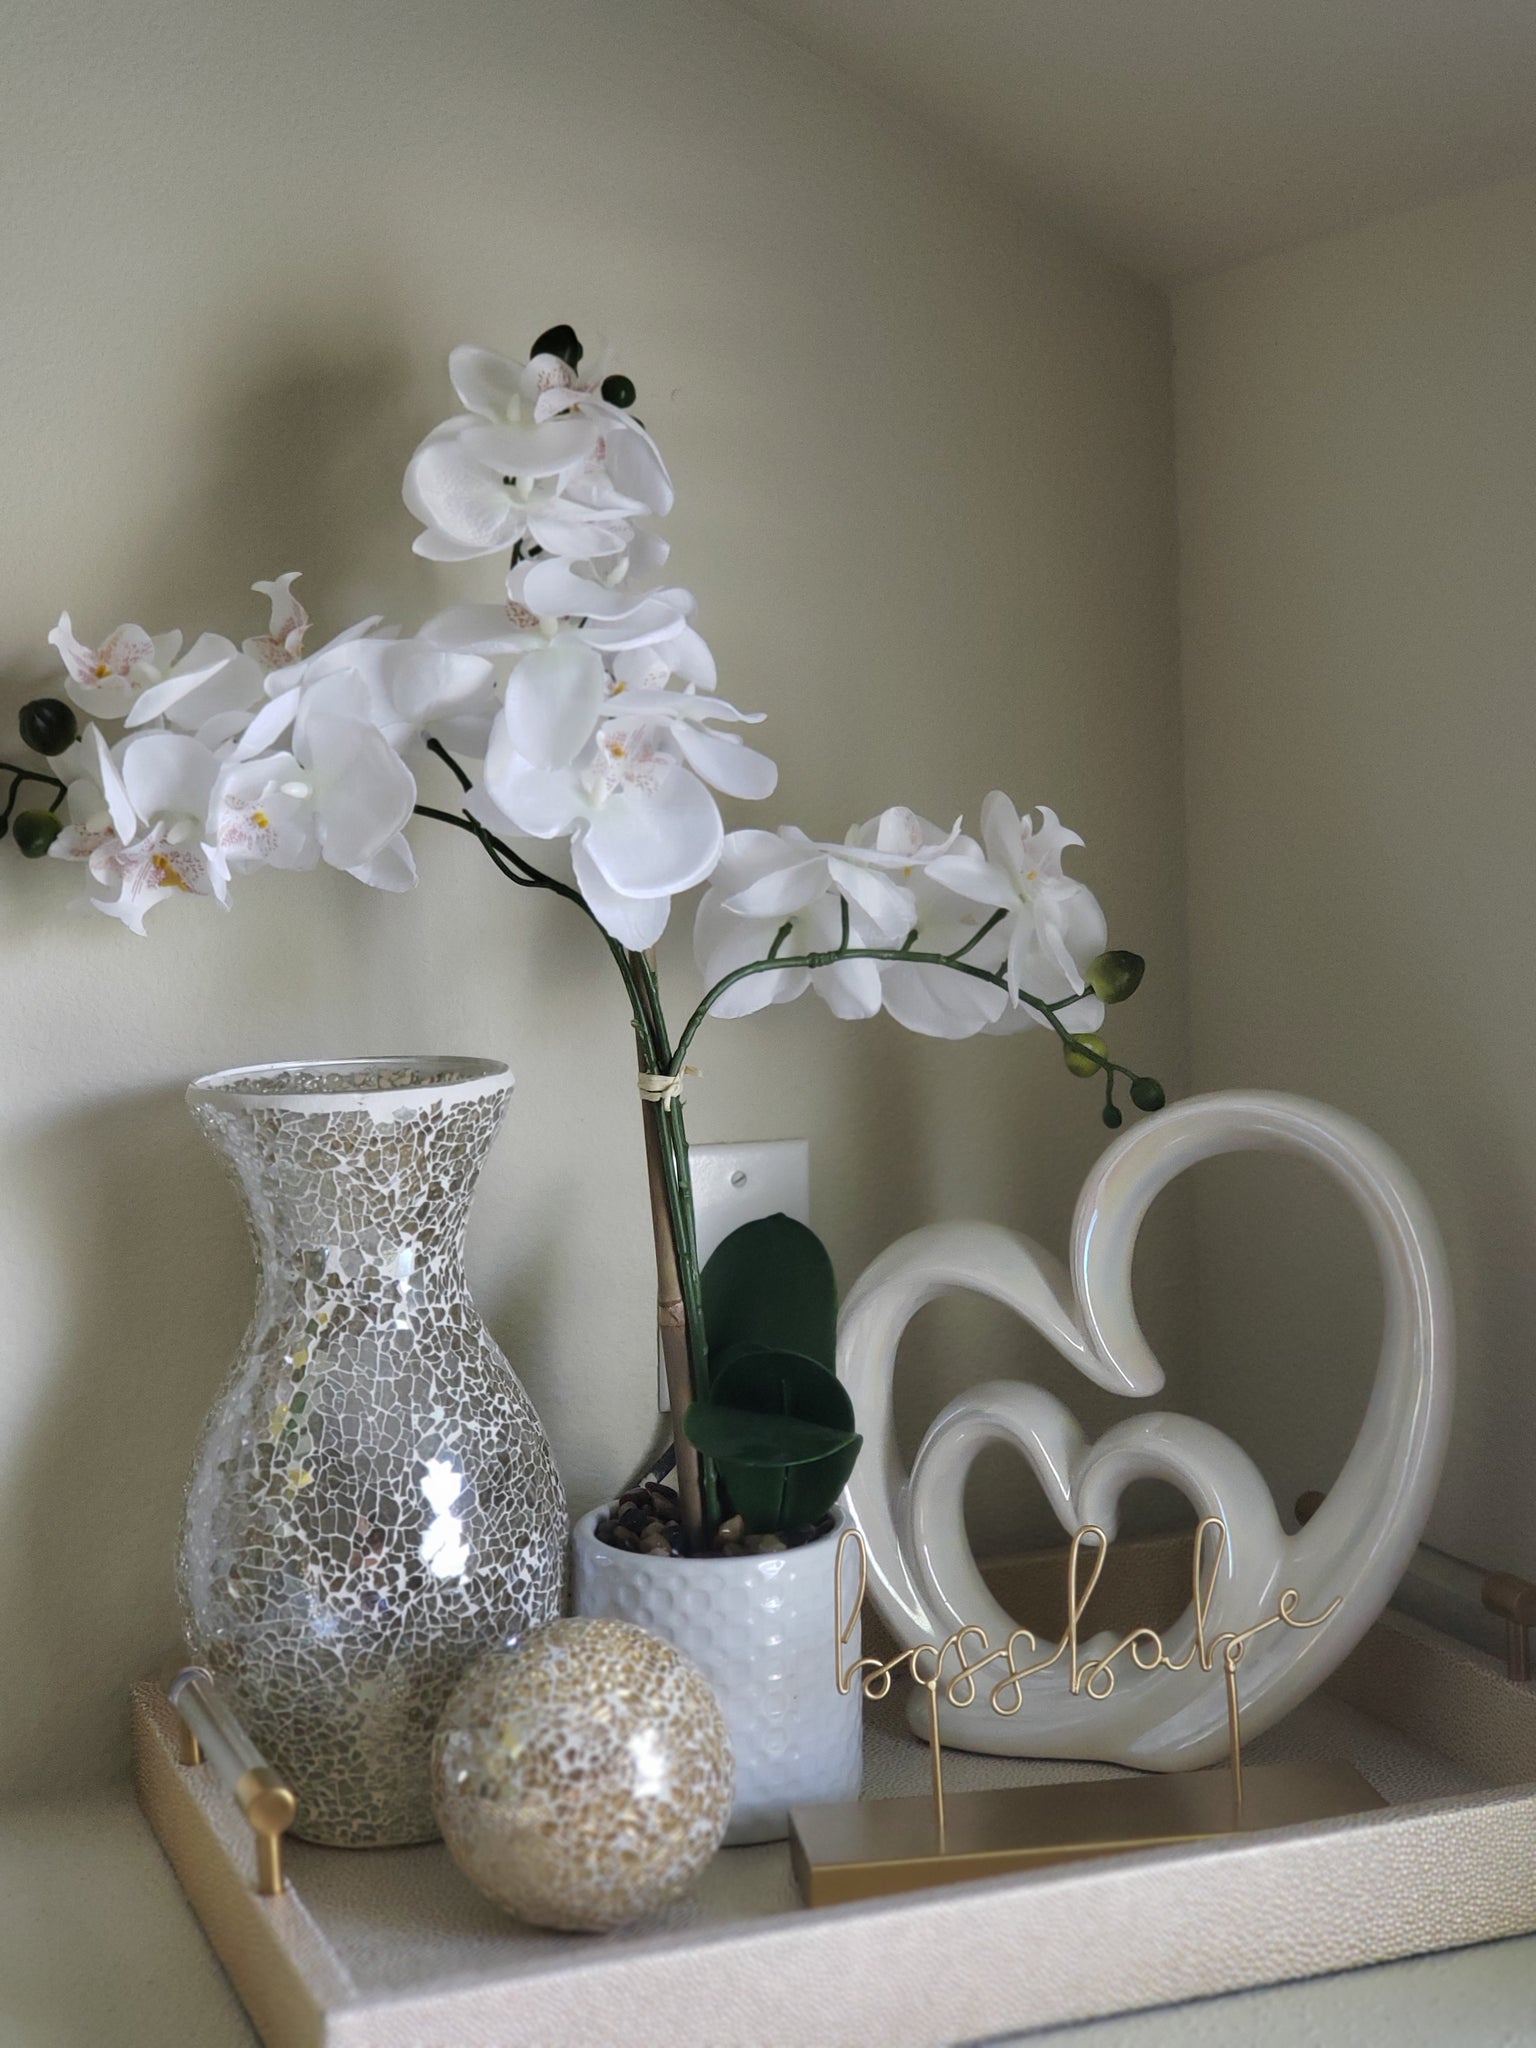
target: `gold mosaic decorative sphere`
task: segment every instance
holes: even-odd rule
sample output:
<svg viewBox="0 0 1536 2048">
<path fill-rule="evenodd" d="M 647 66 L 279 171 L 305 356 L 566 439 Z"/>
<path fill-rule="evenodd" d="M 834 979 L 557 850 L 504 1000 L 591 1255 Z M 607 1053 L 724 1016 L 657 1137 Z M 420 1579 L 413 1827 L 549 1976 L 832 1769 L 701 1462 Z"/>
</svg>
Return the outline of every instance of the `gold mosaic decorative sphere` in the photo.
<svg viewBox="0 0 1536 2048">
<path fill-rule="evenodd" d="M 660 1636 L 612 1618 L 557 1619 L 531 1633 L 516 1650 L 485 1656 L 470 1668 L 447 1701 L 433 1744 L 433 1788 L 437 1818 L 450 1854 L 473 1883 L 510 1913 L 533 1924 L 570 1931 L 603 1931 L 627 1924 L 680 1896 L 720 1844 L 733 1803 L 734 1772 L 727 1728 L 713 1691 L 695 1667 Z"/>
</svg>

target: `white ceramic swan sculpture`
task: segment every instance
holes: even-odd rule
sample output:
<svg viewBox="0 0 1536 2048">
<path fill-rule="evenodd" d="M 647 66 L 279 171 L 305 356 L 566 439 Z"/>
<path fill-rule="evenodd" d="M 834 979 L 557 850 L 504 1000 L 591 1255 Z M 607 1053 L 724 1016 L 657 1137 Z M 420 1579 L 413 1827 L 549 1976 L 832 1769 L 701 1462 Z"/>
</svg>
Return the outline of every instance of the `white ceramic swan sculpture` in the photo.
<svg viewBox="0 0 1536 2048">
<path fill-rule="evenodd" d="M 1443 1251 L 1429 1207 L 1399 1160 L 1363 1126 L 1319 1104 L 1277 1093 L 1221 1093 L 1189 1100 L 1149 1118 L 1111 1144 L 1089 1176 L 1075 1208 L 1070 1271 L 1030 1239 L 982 1222 L 920 1228 L 878 1256 L 848 1296 L 839 1325 L 839 1366 L 868 1445 L 848 1490 L 848 1506 L 868 1550 L 870 1595 L 904 1649 L 977 1622 L 999 1647 L 1018 1626 L 989 1594 L 971 1554 L 962 1516 L 965 1473 L 984 1443 L 1006 1441 L 1027 1459 L 1066 1531 L 1095 1524 L 1113 1538 L 1120 1493 L 1136 1478 L 1163 1478 L 1230 1532 L 1205 1627 L 1208 1639 L 1271 1615 L 1284 1588 L 1297 1589 L 1299 1616 L 1320 1615 L 1338 1595 L 1338 1609 L 1317 1629 L 1272 1628 L 1246 1645 L 1240 1677 L 1245 1736 L 1275 1722 L 1334 1670 L 1387 1603 L 1416 1545 L 1431 1505 L 1448 1437 L 1453 1375 L 1452 1311 Z M 897 1346 L 910 1317 L 940 1294 L 968 1288 L 1008 1304 L 1095 1383 L 1133 1399 L 1159 1393 L 1165 1379 L 1137 1324 L 1130 1285 L 1136 1233 L 1154 1196 L 1190 1164 L 1220 1153 L 1252 1150 L 1292 1151 L 1318 1163 L 1349 1191 L 1367 1220 L 1380 1262 L 1385 1296 L 1384 1342 L 1366 1415 L 1344 1469 L 1313 1518 L 1295 1536 L 1284 1533 L 1265 1482 L 1243 1451 L 1213 1427 L 1180 1414 L 1139 1413 L 1090 1443 L 1061 1402 L 1030 1382 L 991 1382 L 950 1403 L 932 1423 L 909 1476 L 896 1451 L 890 1393 Z M 1071 1695 L 1064 1661 L 1020 1680 L 1021 1707 L 1005 1718 L 990 1709 L 985 1678 L 965 1708 L 940 1697 L 943 1740 L 960 1748 L 1007 1754 L 1090 1758 L 1161 1770 L 1206 1766 L 1227 1753 L 1223 1682 L 1198 1668 L 1138 1670 L 1125 1655 L 1108 1699 Z M 1173 1663 L 1194 1644 L 1193 1610 L 1163 1636 Z M 1103 1633 L 1082 1643 L 1084 1659 L 1106 1653 L 1115 1639 Z M 1021 1646 L 1017 1665 L 1037 1659 Z"/>
</svg>

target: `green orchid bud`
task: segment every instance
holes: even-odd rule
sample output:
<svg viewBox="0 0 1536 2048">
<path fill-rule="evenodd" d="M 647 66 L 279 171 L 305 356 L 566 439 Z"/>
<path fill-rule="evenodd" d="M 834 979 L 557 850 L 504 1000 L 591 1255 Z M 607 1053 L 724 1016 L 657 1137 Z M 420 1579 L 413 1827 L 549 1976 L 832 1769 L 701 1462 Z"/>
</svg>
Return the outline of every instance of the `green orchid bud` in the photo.
<svg viewBox="0 0 1536 2048">
<path fill-rule="evenodd" d="M 1106 1103 L 1101 1113 L 1104 1125 L 1112 1130 L 1120 1128 L 1123 1123 L 1123 1112 L 1113 1103 Z"/>
<path fill-rule="evenodd" d="M 600 394 L 604 400 L 620 409 L 627 409 L 633 406 L 636 396 L 636 387 L 630 378 L 616 372 L 604 378 L 600 387 Z"/>
<path fill-rule="evenodd" d="M 64 752 L 77 738 L 79 729 L 75 712 L 67 702 L 56 697 L 34 699 L 22 707 L 18 721 L 21 738 L 27 747 L 47 759 Z"/>
<path fill-rule="evenodd" d="M 1163 1087 L 1155 1078 L 1148 1076 L 1138 1076 L 1131 1082 L 1130 1093 L 1134 1106 L 1145 1112 L 1155 1112 L 1165 1107 L 1166 1097 Z"/>
<path fill-rule="evenodd" d="M 13 820 L 11 826 L 12 836 L 19 851 L 28 859 L 36 859 L 45 856 L 62 829 L 62 820 L 52 812 L 34 809 L 21 812 Z"/>
<path fill-rule="evenodd" d="M 1087 984 L 1105 1005 L 1125 1001 L 1136 992 L 1144 975 L 1145 962 L 1141 955 L 1125 950 L 1112 950 L 1099 954 L 1087 968 Z"/>
<path fill-rule="evenodd" d="M 1107 1044 L 1099 1034 L 1085 1033 L 1076 1035 L 1064 1047 L 1064 1058 L 1069 1071 L 1078 1078 L 1090 1078 L 1103 1071 L 1101 1058 L 1095 1058 L 1090 1055 L 1107 1056 Z"/>
<path fill-rule="evenodd" d="M 561 323 L 542 332 L 533 343 L 531 355 L 549 354 L 557 357 L 574 370 L 579 366 L 583 351 L 575 331 L 569 324 Z"/>
</svg>

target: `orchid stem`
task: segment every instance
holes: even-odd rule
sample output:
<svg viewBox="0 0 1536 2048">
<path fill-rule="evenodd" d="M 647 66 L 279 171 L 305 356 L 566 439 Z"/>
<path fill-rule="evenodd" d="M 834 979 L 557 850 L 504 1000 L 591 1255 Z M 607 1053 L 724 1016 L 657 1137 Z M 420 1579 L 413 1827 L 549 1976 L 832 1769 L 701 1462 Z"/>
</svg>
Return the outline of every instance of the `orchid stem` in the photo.
<svg viewBox="0 0 1536 2048">
<path fill-rule="evenodd" d="M 1006 991 L 1009 983 L 1005 969 L 989 970 L 973 966 L 963 958 L 1005 913 L 1000 911 L 962 947 L 948 954 L 912 950 L 914 932 L 902 947 L 852 947 L 844 944 L 834 949 L 787 957 L 772 950 L 767 957 L 735 969 L 712 986 L 691 1015 L 679 1039 L 670 1073 L 680 1072 L 695 1037 L 720 997 L 738 981 L 772 969 L 819 969 L 846 961 L 869 960 L 946 968 Z M 1020 989 L 1016 999 L 1037 1011 L 1065 1044 L 1093 1061 L 1101 1070 L 1137 1079 L 1136 1070 L 1123 1066 L 1087 1046 L 1061 1021 L 1058 1011 L 1093 995 L 1086 989 L 1051 1004 Z"/>
<path fill-rule="evenodd" d="M 692 1552 L 704 1554 L 708 1531 L 719 1519 L 718 1485 L 711 1462 L 702 1459 L 683 1429 L 686 1410 L 707 1384 L 707 1359 L 688 1147 L 681 1103 L 645 1102 L 643 1109 L 657 1271 L 657 1322 L 672 1414 L 680 1514 Z M 645 1074 L 671 1074 L 674 1060 L 652 957 L 628 949 L 606 932 L 605 938 L 629 997 L 640 1071 Z M 418 803 L 416 813 L 475 836 L 499 873 L 519 887 L 544 889 L 576 904 L 595 925 L 597 921 L 579 891 L 544 872 L 469 814 Z M 442 743 L 429 739 L 427 748 L 446 765 L 465 794 L 473 787 L 470 777 Z"/>
<path fill-rule="evenodd" d="M 55 775 L 30 769 L 8 762 L 0 761 L 0 775 L 9 775 L 12 779 L 10 789 L 0 814 L 0 836 L 7 831 L 24 783 L 31 782 L 50 787 L 55 792 L 48 808 L 55 812 L 67 793 L 67 784 Z"/>
</svg>

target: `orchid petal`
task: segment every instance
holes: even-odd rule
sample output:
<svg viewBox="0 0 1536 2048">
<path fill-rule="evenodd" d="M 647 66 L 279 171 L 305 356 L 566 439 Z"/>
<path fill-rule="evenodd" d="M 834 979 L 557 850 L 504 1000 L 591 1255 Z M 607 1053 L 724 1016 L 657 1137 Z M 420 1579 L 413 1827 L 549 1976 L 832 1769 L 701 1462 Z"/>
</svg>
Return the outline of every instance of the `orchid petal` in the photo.
<svg viewBox="0 0 1536 2048">
<path fill-rule="evenodd" d="M 636 421 L 626 416 L 611 423 L 605 438 L 605 464 L 615 487 L 626 496 L 638 500 L 653 514 L 664 515 L 671 510 L 674 500 L 673 486 L 664 461 L 653 439 Z"/>
<path fill-rule="evenodd" d="M 534 541 L 552 554 L 575 558 L 597 558 L 618 553 L 628 546 L 634 531 L 625 519 L 576 507 L 565 500 L 531 501 L 526 514 L 527 531 Z"/>
<path fill-rule="evenodd" d="M 671 901 L 669 894 L 638 898 L 623 895 L 613 888 L 590 855 L 583 834 L 578 832 L 571 844 L 573 871 L 583 898 L 604 930 L 629 950 L 645 950 L 657 944 L 669 920 Z"/>
<path fill-rule="evenodd" d="M 635 593 L 614 589 L 577 574 L 565 559 L 540 559 L 527 566 L 520 580 L 519 600 L 537 615 L 552 617 L 612 617 L 627 614 L 644 600 Z"/>
<path fill-rule="evenodd" d="M 506 839 L 518 836 L 518 828 L 495 801 L 486 787 L 481 783 L 465 793 L 462 803 L 463 811 L 497 837 Z"/>
<path fill-rule="evenodd" d="M 687 722 L 678 722 L 675 735 L 679 749 L 690 766 L 705 781 L 725 794 L 748 800 L 761 800 L 772 794 L 778 779 L 778 767 L 769 757 L 744 745 L 738 736 L 711 732 Z"/>
<path fill-rule="evenodd" d="M 411 814 L 417 790 L 413 775 L 376 729 L 358 719 L 321 714 L 306 719 L 307 750 L 300 753 L 315 781 L 317 826 L 325 860 L 332 865 L 349 871 L 367 862 L 400 831 Z"/>
<path fill-rule="evenodd" d="M 513 669 L 506 686 L 504 718 L 508 735 L 518 752 L 537 770 L 566 767 L 591 740 L 606 695 L 607 679 L 600 657 L 575 637 L 566 633 L 542 649 L 524 656 Z"/>
<path fill-rule="evenodd" d="M 483 699 L 490 704 L 494 677 L 490 662 L 481 657 L 452 651 L 432 649 L 413 641 L 383 644 L 393 647 L 382 665 L 393 703 L 401 719 L 420 729 L 444 714 L 461 711 Z"/>
<path fill-rule="evenodd" d="M 292 594 L 292 586 L 301 572 L 286 572 L 277 579 L 254 582 L 252 590 L 270 599 L 270 620 L 267 634 L 250 637 L 242 643 L 242 651 L 267 669 L 289 665 L 300 657 L 304 637 L 311 622 L 305 606 Z"/>
<path fill-rule="evenodd" d="M 978 848 L 974 854 L 942 854 L 926 866 L 926 873 L 935 881 L 971 901 L 998 908 L 1013 909 L 1019 905 L 1019 891 L 1007 874 L 982 857 Z"/>
<path fill-rule="evenodd" d="M 883 995 L 881 963 L 864 959 L 840 961 L 812 971 L 810 977 L 812 987 L 837 1017 L 847 1020 L 861 1020 L 876 1015 L 882 1006 Z"/>
<path fill-rule="evenodd" d="M 416 536 L 412 544 L 412 551 L 421 558 L 447 564 L 461 564 L 500 552 L 516 538 L 515 529 L 501 541 L 488 546 L 475 543 L 457 542 L 433 528 Z"/>
<path fill-rule="evenodd" d="M 449 376 L 458 397 L 467 410 L 488 420 L 505 421 L 520 398 L 519 382 L 524 366 L 501 354 L 473 345 L 460 345 L 451 351 L 448 361 Z"/>
<path fill-rule="evenodd" d="M 771 918 L 778 921 L 796 915 L 824 893 L 828 885 L 828 867 L 823 855 L 814 851 L 811 856 L 770 870 L 726 898 L 724 907 L 740 916 L 751 918 Z M 732 834 L 732 840 L 743 838 L 744 834 Z"/>
<path fill-rule="evenodd" d="M 901 1025 L 921 1035 L 957 1040 L 977 1034 L 1002 1014 L 1008 999 L 1002 990 L 944 967 L 886 963 L 882 979 L 884 1007 Z"/>
<path fill-rule="evenodd" d="M 711 650 L 696 629 L 686 625 L 669 639 L 662 650 L 671 663 L 672 672 L 686 683 L 701 691 L 712 692 L 717 688 L 717 669 Z"/>
<path fill-rule="evenodd" d="M 235 759 L 248 759 L 264 753 L 282 737 L 293 723 L 302 695 L 301 687 L 296 685 L 271 700 L 256 712 L 234 750 Z"/>
<path fill-rule="evenodd" d="M 448 609 L 431 619 L 422 627 L 420 637 L 430 645 L 452 651 L 487 656 L 528 652 L 543 644 L 543 636 L 535 629 L 514 625 L 506 606 L 489 604 L 463 604 Z"/>
<path fill-rule="evenodd" d="M 235 649 L 232 643 L 215 634 L 203 634 L 185 656 L 182 670 L 143 690 L 127 714 L 126 724 L 131 730 L 154 718 L 180 713 L 172 722 L 189 729 L 220 713 L 247 709 L 262 693 L 264 672 L 253 658 Z"/>
<path fill-rule="evenodd" d="M 652 788 L 626 787 L 614 792 L 596 811 L 585 839 L 592 859 L 611 886 L 624 895 L 647 896 L 678 893 L 707 878 L 718 861 L 724 835 L 719 811 L 707 788 L 678 763 L 663 762 Z"/>
<path fill-rule="evenodd" d="M 173 733 L 157 733 L 138 737 L 126 744 L 121 767 L 122 783 L 138 817 L 148 823 L 161 817 L 205 817 L 218 769 L 216 758 L 193 738 Z"/>
<path fill-rule="evenodd" d="M 730 912 L 713 888 L 702 901 L 695 919 L 694 950 L 699 972 L 708 988 L 739 968 L 765 958 L 777 929 L 774 920 L 743 919 Z M 744 977 L 716 999 L 710 1014 L 733 1019 L 752 1014 L 768 1006 L 797 999 L 811 983 L 806 969 L 774 969 Z"/>
<path fill-rule="evenodd" d="M 428 442 L 414 454 L 407 472 L 407 503 L 430 528 L 414 544 L 419 553 L 433 553 L 441 536 L 453 549 L 481 555 L 501 552 L 523 528 L 523 515 L 501 481 L 467 455 L 459 438 Z"/>
<path fill-rule="evenodd" d="M 503 716 L 493 726 L 485 763 L 485 791 L 515 833 L 543 839 L 567 836 L 588 817 L 590 806 L 578 772 L 569 767 L 548 771 L 533 767 L 515 750 Z M 479 815 L 470 801 L 472 815 Z"/>
<path fill-rule="evenodd" d="M 527 427 L 475 425 L 464 430 L 460 443 L 466 456 L 498 477 L 538 478 L 559 475 L 587 459 L 595 449 L 599 436 L 594 422 L 564 414 L 544 424 Z"/>
<path fill-rule="evenodd" d="M 411 848 L 403 833 L 398 833 L 369 859 L 347 869 L 352 876 L 372 887 L 394 893 L 403 893 L 415 887 L 417 880 L 417 868 Z"/>
<path fill-rule="evenodd" d="M 96 748 L 96 775 L 117 838 L 126 846 L 136 837 L 138 820 L 119 771 L 99 727 L 93 725 L 90 729 Z"/>
<path fill-rule="evenodd" d="M 828 872 L 841 893 L 869 918 L 881 936 L 889 942 L 900 941 L 917 922 L 916 902 L 911 890 L 896 882 L 883 872 L 855 861 L 829 854 L 827 862 Z"/>
</svg>

